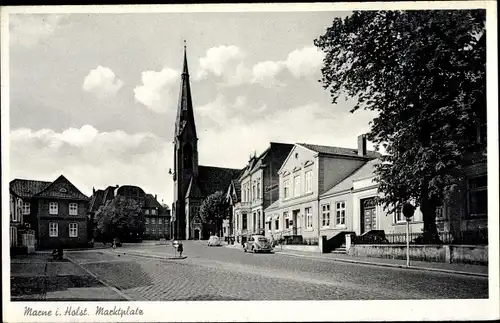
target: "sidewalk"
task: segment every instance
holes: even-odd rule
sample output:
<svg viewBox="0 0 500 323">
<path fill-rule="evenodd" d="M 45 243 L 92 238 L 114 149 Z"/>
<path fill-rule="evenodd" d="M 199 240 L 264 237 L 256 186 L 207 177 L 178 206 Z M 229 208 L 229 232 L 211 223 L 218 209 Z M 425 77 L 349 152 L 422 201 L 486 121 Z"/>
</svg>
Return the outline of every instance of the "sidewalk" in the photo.
<svg viewBox="0 0 500 323">
<path fill-rule="evenodd" d="M 121 301 L 125 300 L 124 298 L 98 280 L 80 267 L 65 258 L 61 261 L 54 261 L 50 256 L 45 253 L 38 253 L 31 255 L 16 256 L 11 258 L 11 301 L 30 301 L 34 300 L 49 301 L 59 301 L 63 300 L 72 301 L 96 301 L 100 300 L 109 301 Z"/>
<path fill-rule="evenodd" d="M 402 268 L 406 268 L 416 270 L 420 270 L 442 272 L 467 275 L 473 276 L 488 277 L 488 266 L 461 264 L 454 264 L 433 262 L 415 261 L 410 261 L 410 267 L 406 267 L 406 260 L 402 259 L 377 258 L 373 257 L 358 257 L 341 254 L 328 253 L 324 254 L 291 250 L 280 250 L 279 246 L 277 246 L 274 252 L 294 256 L 315 259 L 320 259 L 343 262 L 380 266 Z"/>
</svg>

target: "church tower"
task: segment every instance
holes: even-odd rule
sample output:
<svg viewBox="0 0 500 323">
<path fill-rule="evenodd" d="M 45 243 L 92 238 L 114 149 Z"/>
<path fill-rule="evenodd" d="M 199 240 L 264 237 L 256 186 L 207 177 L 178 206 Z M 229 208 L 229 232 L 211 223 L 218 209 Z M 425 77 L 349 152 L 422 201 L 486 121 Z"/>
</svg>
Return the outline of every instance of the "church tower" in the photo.
<svg viewBox="0 0 500 323">
<path fill-rule="evenodd" d="M 185 234 L 186 221 L 185 200 L 186 191 L 190 182 L 191 178 L 196 178 L 198 174 L 198 153 L 197 144 L 198 140 L 196 130 L 189 77 L 186 48 L 184 44 L 184 55 L 183 68 L 181 76 L 181 85 L 176 118 L 174 140 L 174 172 L 173 176 L 174 184 L 174 210 L 175 214 L 174 235 L 175 239 L 186 239 Z"/>
</svg>

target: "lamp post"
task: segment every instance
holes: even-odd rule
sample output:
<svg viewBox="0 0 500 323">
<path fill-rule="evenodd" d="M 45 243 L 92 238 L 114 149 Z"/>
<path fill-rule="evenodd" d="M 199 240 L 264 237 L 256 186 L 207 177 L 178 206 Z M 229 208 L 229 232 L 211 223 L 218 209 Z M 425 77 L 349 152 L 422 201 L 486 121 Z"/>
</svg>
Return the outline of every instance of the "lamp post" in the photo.
<svg viewBox="0 0 500 323">
<path fill-rule="evenodd" d="M 409 244 L 410 240 L 409 233 L 409 226 L 411 219 L 412 218 L 414 214 L 415 208 L 412 204 L 407 202 L 403 206 L 403 215 L 405 216 L 406 220 L 406 239 L 407 249 L 406 247 L 407 252 L 406 256 L 407 260 L 406 262 L 406 266 L 410 266 L 410 251 L 409 253 L 410 248 Z"/>
</svg>

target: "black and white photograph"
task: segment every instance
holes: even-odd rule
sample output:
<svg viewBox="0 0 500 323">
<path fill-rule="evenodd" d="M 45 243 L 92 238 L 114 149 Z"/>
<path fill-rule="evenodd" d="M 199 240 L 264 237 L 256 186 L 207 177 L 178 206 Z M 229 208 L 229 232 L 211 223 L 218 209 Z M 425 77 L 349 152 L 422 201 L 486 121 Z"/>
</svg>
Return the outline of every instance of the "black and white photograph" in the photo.
<svg viewBox="0 0 500 323">
<path fill-rule="evenodd" d="M 2 255 L 3 318 L 4 322 L 291 321 L 355 321 L 499 319 L 498 98 L 496 2 L 443 2 L 277 4 L 2 7 Z"/>
</svg>

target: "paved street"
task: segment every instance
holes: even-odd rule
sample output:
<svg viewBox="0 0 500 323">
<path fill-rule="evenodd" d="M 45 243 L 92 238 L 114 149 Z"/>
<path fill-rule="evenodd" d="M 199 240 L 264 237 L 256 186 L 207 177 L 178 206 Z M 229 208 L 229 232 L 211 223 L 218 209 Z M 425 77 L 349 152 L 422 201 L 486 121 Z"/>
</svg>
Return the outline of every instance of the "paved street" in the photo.
<svg viewBox="0 0 500 323">
<path fill-rule="evenodd" d="M 68 256 L 107 284 L 114 287 L 133 300 L 297 300 L 320 299 L 324 300 L 411 299 L 464 298 L 488 298 L 488 282 L 486 278 L 455 275 L 446 273 L 431 272 L 345 263 L 296 257 L 281 253 L 269 254 L 258 254 L 244 253 L 241 249 L 222 247 L 207 247 L 205 242 L 185 241 L 184 246 L 186 259 L 167 259 L 173 256 L 173 247 L 151 243 L 125 245 L 121 248 L 101 250 L 67 252 Z M 166 259 L 152 258 L 144 256 L 162 257 Z"/>
</svg>

